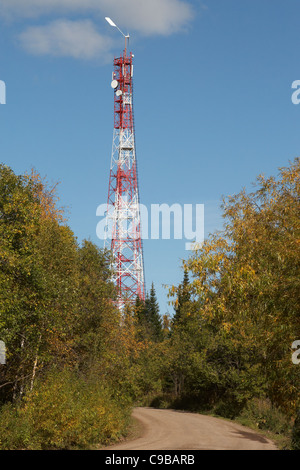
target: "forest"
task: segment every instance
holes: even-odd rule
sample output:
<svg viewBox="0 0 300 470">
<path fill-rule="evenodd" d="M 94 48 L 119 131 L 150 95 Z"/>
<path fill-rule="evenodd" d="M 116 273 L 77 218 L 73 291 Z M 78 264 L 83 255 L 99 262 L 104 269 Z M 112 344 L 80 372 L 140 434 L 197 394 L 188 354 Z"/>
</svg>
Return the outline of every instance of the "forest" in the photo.
<svg viewBox="0 0 300 470">
<path fill-rule="evenodd" d="M 6 346 L 6 363 L 0 366 L 0 449 L 83 449 L 98 448 L 117 441 L 130 433 L 132 407 L 140 405 L 189 410 L 241 421 L 277 438 L 282 448 L 300 450 L 300 353 L 292 347 L 300 338 L 300 158 L 296 159 L 272 177 L 258 176 L 251 192 L 242 189 L 238 194 L 224 198 L 221 205 L 224 221 L 223 230 L 213 233 L 182 264 L 182 282 L 169 288 L 168 295 L 174 314 L 170 316 L 160 311 L 153 282 L 144 302 L 137 298 L 134 305 L 128 305 L 122 313 L 115 307 L 116 291 L 110 279 L 110 252 L 100 248 L 89 240 L 79 242 L 69 226 L 64 211 L 60 206 L 57 185 L 52 186 L 35 171 L 19 176 L 5 164 L 0 165 L 0 339 Z"/>
</svg>

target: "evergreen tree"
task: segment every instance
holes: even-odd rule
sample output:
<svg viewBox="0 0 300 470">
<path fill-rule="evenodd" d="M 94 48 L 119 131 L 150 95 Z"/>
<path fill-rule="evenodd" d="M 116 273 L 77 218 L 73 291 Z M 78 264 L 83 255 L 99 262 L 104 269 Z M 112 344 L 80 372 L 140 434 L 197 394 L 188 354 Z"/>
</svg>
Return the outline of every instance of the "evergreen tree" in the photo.
<svg viewBox="0 0 300 470">
<path fill-rule="evenodd" d="M 184 307 L 189 302 L 190 302 L 191 297 L 189 287 L 189 279 L 188 272 L 185 268 L 184 272 L 183 283 L 179 285 L 178 289 L 177 300 L 175 304 L 175 314 L 173 318 L 173 325 L 174 325 L 181 321 L 183 317 Z"/>
<path fill-rule="evenodd" d="M 145 302 L 138 297 L 137 296 L 134 308 L 134 314 L 138 325 L 139 335 L 141 339 L 150 339 L 156 341 L 161 340 L 163 335 L 162 332 L 162 322 L 159 311 L 159 307 L 153 282 L 149 294 L 147 292 Z"/>
<path fill-rule="evenodd" d="M 162 340 L 162 323 L 159 311 L 159 306 L 156 295 L 156 294 L 153 282 L 150 290 L 150 294 L 146 300 L 146 307 L 147 321 L 149 325 L 152 337 L 156 341 Z"/>
</svg>

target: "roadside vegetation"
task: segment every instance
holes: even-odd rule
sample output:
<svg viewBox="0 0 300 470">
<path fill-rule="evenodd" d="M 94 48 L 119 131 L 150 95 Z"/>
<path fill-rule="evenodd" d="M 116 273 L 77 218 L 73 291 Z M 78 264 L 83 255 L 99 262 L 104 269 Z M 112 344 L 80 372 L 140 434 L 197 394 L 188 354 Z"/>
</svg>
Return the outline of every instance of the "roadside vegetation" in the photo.
<svg viewBox="0 0 300 470">
<path fill-rule="evenodd" d="M 171 322 L 169 335 L 164 344 L 169 383 L 164 382 L 164 391 L 170 393 L 173 387 L 172 398 L 165 398 L 166 405 L 212 412 L 225 418 L 242 419 L 262 430 L 269 430 L 282 437 L 282 447 L 299 446 L 298 421 L 294 424 L 300 405 L 300 365 L 292 360 L 292 343 L 300 338 L 300 160 L 296 159 L 288 168 L 282 168 L 276 178 L 259 176 L 251 194 L 243 190 L 238 194 L 223 200 L 224 231 L 211 235 L 205 242 L 183 265 L 183 282 L 178 286 L 171 287 L 170 295 L 174 303 L 175 314 Z M 164 401 L 164 394 L 161 399 L 154 398 L 156 404 Z"/>
<path fill-rule="evenodd" d="M 110 280 L 110 255 L 86 239 L 80 245 L 64 219 L 56 193 L 37 173 L 19 176 L 4 164 L 0 167 L 0 339 L 6 343 L 7 363 L 0 366 L 0 449 L 70 449 L 106 445 L 123 437 L 128 433 L 132 407 L 137 404 L 185 409 L 235 419 L 275 438 L 281 448 L 299 450 L 300 366 L 292 361 L 292 343 L 300 338 L 300 162 L 297 158 L 289 167 L 281 169 L 277 177 L 259 177 L 252 193 L 243 192 L 223 200 L 224 230 L 213 234 L 182 265 L 182 283 L 171 288 L 169 293 L 174 312 L 171 317 L 160 313 L 153 283 L 144 303 L 138 298 L 134 306 L 126 308 L 122 316 L 114 306 L 115 290 Z"/>
</svg>

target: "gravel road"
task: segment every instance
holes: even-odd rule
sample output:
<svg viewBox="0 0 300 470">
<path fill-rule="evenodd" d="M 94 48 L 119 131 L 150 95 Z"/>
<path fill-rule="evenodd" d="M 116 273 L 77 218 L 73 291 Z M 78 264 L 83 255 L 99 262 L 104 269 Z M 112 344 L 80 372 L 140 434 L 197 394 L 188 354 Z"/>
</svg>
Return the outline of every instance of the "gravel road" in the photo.
<svg viewBox="0 0 300 470">
<path fill-rule="evenodd" d="M 133 412 L 133 417 L 139 422 L 141 430 L 140 436 L 132 440 L 128 440 L 118 444 L 105 448 L 112 450 L 276 450 L 276 446 L 271 441 L 252 430 L 241 425 L 221 419 L 209 416 L 186 412 L 148 408 L 135 408 Z"/>
</svg>

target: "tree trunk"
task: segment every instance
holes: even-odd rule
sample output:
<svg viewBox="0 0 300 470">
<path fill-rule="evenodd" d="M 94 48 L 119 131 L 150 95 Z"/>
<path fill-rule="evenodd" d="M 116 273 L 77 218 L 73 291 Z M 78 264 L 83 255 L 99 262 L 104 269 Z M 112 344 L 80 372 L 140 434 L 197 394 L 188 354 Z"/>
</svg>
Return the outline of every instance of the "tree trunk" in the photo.
<svg viewBox="0 0 300 470">
<path fill-rule="evenodd" d="M 38 342 L 35 359 L 34 362 L 32 374 L 31 380 L 30 391 L 32 391 L 34 384 L 34 382 L 36 374 L 37 366 L 38 362 L 38 358 L 39 348 L 41 340 L 41 333 L 38 340 Z"/>
</svg>

